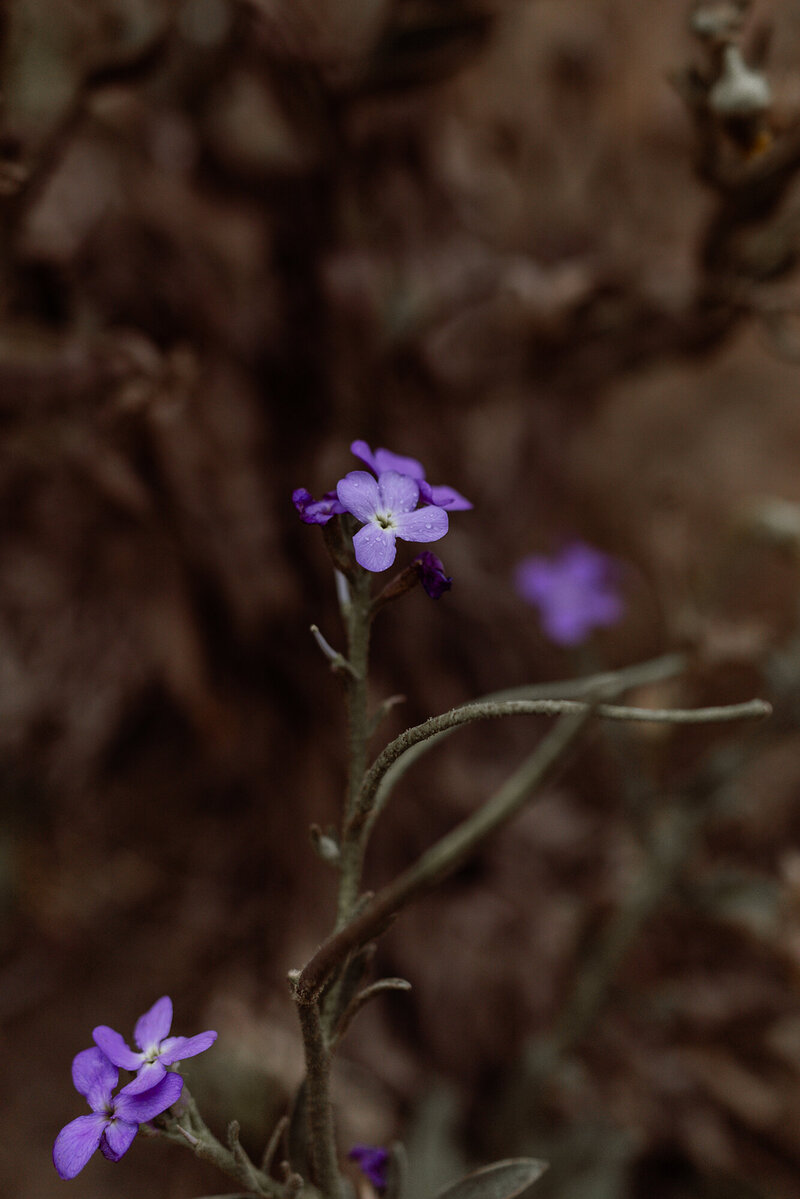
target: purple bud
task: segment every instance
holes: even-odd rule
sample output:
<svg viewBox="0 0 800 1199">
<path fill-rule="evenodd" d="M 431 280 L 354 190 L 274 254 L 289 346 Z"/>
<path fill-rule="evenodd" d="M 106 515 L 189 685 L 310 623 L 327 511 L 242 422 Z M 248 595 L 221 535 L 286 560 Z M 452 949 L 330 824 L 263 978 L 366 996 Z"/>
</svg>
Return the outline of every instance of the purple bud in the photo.
<svg viewBox="0 0 800 1199">
<path fill-rule="evenodd" d="M 303 522 L 309 524 L 317 524 L 324 525 L 335 515 L 343 513 L 345 510 L 339 501 L 335 491 L 328 492 L 319 500 L 315 500 L 309 491 L 304 488 L 297 488 L 292 495 L 292 500 Z"/>
<path fill-rule="evenodd" d="M 383 1190 L 387 1183 L 387 1172 L 389 1161 L 389 1151 L 382 1147 L 374 1147 L 363 1145 L 354 1145 L 348 1154 L 349 1159 L 355 1162 L 364 1174 L 377 1190 Z"/>
<path fill-rule="evenodd" d="M 452 577 L 446 576 L 442 561 L 431 552 L 425 551 L 414 559 L 412 565 L 416 570 L 422 585 L 429 597 L 433 599 L 439 599 L 445 592 L 450 590 L 452 585 Z"/>
</svg>

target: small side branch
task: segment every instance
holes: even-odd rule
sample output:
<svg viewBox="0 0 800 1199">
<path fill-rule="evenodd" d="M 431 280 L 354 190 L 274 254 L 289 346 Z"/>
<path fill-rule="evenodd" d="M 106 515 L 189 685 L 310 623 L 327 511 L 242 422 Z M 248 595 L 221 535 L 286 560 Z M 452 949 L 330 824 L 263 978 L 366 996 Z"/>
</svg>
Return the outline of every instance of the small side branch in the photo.
<svg viewBox="0 0 800 1199">
<path fill-rule="evenodd" d="M 325 983 L 335 968 L 352 952 L 381 932 L 395 915 L 415 898 L 443 879 L 460 865 L 488 835 L 512 816 L 561 759 L 586 725 L 592 713 L 590 705 L 579 705 L 580 710 L 564 717 L 537 747 L 524 764 L 486 804 L 425 852 L 412 866 L 375 895 L 363 911 L 334 933 L 322 944 L 308 963 L 293 979 L 294 994 L 297 1005 L 315 1005 Z"/>
<path fill-rule="evenodd" d="M 558 722 L 525 763 L 487 803 L 419 857 L 418 861 L 379 892 L 360 914 L 342 925 L 322 945 L 292 981 L 297 1005 L 315 1005 L 329 976 L 347 955 L 381 932 L 403 907 L 461 865 L 484 839 L 513 816 L 555 767 L 594 714 L 608 719 L 654 721 L 679 724 L 728 722 L 734 720 L 763 718 L 771 712 L 770 704 L 760 700 L 722 707 L 665 710 L 636 708 L 602 703 L 542 700 L 470 705 L 433 718 L 398 738 L 379 756 L 366 778 L 361 801 L 373 796 L 385 771 L 406 749 L 434 733 L 479 719 L 516 714 L 562 715 Z M 370 808 L 358 806 L 365 820 Z M 350 837 L 357 825 L 351 824 Z"/>
<path fill-rule="evenodd" d="M 391 766 L 404 754 L 417 745 L 442 733 L 477 721 L 515 715 L 531 715 L 556 716 L 593 711 L 598 717 L 615 720 L 677 724 L 719 723 L 749 719 L 760 719 L 771 714 L 771 705 L 758 699 L 741 704 L 693 709 L 649 709 L 602 703 L 593 706 L 589 701 L 558 699 L 529 700 L 491 701 L 465 705 L 434 717 L 408 730 L 388 745 L 377 758 L 367 773 L 343 839 L 349 842 L 360 832 L 370 816 L 379 786 Z"/>
</svg>

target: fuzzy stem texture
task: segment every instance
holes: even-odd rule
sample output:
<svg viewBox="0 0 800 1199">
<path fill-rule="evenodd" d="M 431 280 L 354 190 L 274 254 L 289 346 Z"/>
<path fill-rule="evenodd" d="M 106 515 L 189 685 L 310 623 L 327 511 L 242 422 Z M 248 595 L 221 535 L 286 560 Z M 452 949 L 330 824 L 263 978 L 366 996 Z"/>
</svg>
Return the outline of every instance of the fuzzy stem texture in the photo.
<svg viewBox="0 0 800 1199">
<path fill-rule="evenodd" d="M 343 1193 L 339 1172 L 330 1089 L 330 1070 L 331 1058 L 323 1030 L 318 1003 L 306 1004 L 299 1002 L 296 989 L 296 973 L 290 975 L 302 1031 L 306 1069 L 306 1095 L 309 1143 L 315 1182 L 325 1199 L 342 1199 Z"/>
<path fill-rule="evenodd" d="M 341 848 L 337 927 L 341 927 L 348 919 L 356 902 L 360 888 L 363 857 L 362 849 L 357 837 L 348 836 L 347 830 L 362 788 L 367 766 L 367 755 L 370 732 L 370 722 L 368 716 L 368 687 L 367 683 L 371 613 L 371 576 L 365 570 L 357 570 L 351 575 L 349 604 L 343 613 L 347 625 L 348 655 L 351 672 L 347 678 L 347 715 L 349 748 L 347 790 L 344 825 Z"/>
</svg>

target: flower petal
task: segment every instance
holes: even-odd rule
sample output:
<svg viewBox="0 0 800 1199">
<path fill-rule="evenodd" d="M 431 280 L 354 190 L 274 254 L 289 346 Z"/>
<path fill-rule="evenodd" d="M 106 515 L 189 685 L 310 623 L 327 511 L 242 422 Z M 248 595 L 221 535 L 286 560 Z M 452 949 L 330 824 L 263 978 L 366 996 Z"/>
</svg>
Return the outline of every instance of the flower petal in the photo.
<svg viewBox="0 0 800 1199">
<path fill-rule="evenodd" d="M 362 461 L 377 475 L 388 470 L 393 470 L 419 480 L 424 478 L 425 471 L 421 464 L 416 459 L 396 454 L 382 447 L 373 452 L 368 444 L 362 440 L 356 440 L 350 445 L 351 452 Z"/>
<path fill-rule="evenodd" d="M 542 627 L 549 638 L 556 644 L 569 647 L 579 645 L 587 636 L 593 625 L 593 621 L 586 611 L 578 609 L 567 604 L 563 606 L 552 605 L 541 610 Z"/>
<path fill-rule="evenodd" d="M 114 1103 L 115 1114 L 119 1119 L 138 1124 L 149 1120 L 164 1111 L 178 1100 L 183 1088 L 183 1078 L 175 1072 L 168 1072 L 155 1086 L 140 1094 L 130 1091 L 137 1080 L 121 1090 Z"/>
<path fill-rule="evenodd" d="M 144 1014 L 138 1019 L 134 1032 L 134 1039 L 141 1050 L 145 1051 L 159 1044 L 169 1033 L 173 1015 L 173 1006 L 170 997 L 165 996 L 160 999 Z"/>
<path fill-rule="evenodd" d="M 391 470 L 410 477 L 418 481 L 425 478 L 425 469 L 419 461 L 410 457 L 396 454 L 384 448 L 378 448 L 375 452 L 374 456 L 376 473 L 380 474 Z"/>
<path fill-rule="evenodd" d="M 354 471 L 348 473 L 337 485 L 337 494 L 340 502 L 346 510 L 354 515 L 359 521 L 366 522 L 373 517 L 378 507 L 379 501 L 378 483 L 374 477 L 365 471 Z"/>
<path fill-rule="evenodd" d="M 396 556 L 395 534 L 393 530 L 384 528 L 371 521 L 363 526 L 354 536 L 353 543 L 356 560 L 365 569 L 372 572 L 380 572 L 391 566 Z"/>
<path fill-rule="evenodd" d="M 136 1136 L 138 1131 L 138 1124 L 119 1119 L 112 1119 L 107 1125 L 100 1143 L 101 1152 L 108 1160 L 116 1162 L 127 1152 Z"/>
<path fill-rule="evenodd" d="M 77 1053 L 72 1064 L 72 1077 L 76 1090 L 85 1097 L 93 1111 L 103 1111 L 109 1102 L 111 1094 L 118 1081 L 119 1075 L 117 1070 L 100 1048 L 94 1047 Z"/>
<path fill-rule="evenodd" d="M 514 577 L 516 590 L 521 597 L 529 603 L 538 605 L 548 598 L 557 582 L 555 569 L 549 560 L 540 556 L 530 556 L 520 561 L 516 568 Z"/>
<path fill-rule="evenodd" d="M 562 575 L 568 576 L 574 583 L 589 586 L 596 585 L 612 575 L 614 563 L 607 555 L 582 542 L 572 542 L 564 548 L 554 564 Z"/>
<path fill-rule="evenodd" d="M 350 448 L 351 452 L 363 462 L 377 475 L 379 472 L 376 463 L 375 456 L 367 442 L 361 440 L 356 440 L 351 443 Z"/>
<path fill-rule="evenodd" d="M 309 524 L 327 524 L 333 515 L 340 514 L 344 510 L 337 497 L 336 492 L 328 492 L 320 500 L 316 500 L 306 488 L 297 488 L 292 494 L 292 500 L 303 522 Z"/>
<path fill-rule="evenodd" d="M 142 1062 L 142 1055 L 133 1052 L 124 1040 L 121 1034 L 107 1026 L 98 1026 L 93 1031 L 93 1036 L 95 1043 L 109 1061 L 115 1066 L 130 1070 L 137 1070 Z"/>
<path fill-rule="evenodd" d="M 210 1030 L 188 1038 L 184 1037 L 169 1038 L 164 1044 L 159 1059 L 166 1065 L 187 1059 L 207 1050 L 217 1040 L 217 1033 Z M 174 1041 L 173 1045 L 168 1043 Z"/>
<path fill-rule="evenodd" d="M 449 522 L 447 513 L 444 509 L 433 506 L 429 506 L 407 513 L 395 517 L 395 531 L 397 536 L 406 541 L 419 542 L 430 542 L 438 540 L 448 532 Z"/>
<path fill-rule="evenodd" d="M 615 624 L 622 618 L 625 610 L 625 605 L 621 596 L 610 590 L 595 591 L 587 603 L 587 610 L 593 624 L 601 626 L 607 626 Z"/>
<path fill-rule="evenodd" d="M 381 513 L 391 513 L 395 518 L 399 515 L 411 512 L 416 507 L 419 496 L 419 488 L 417 482 L 411 477 L 392 470 L 382 472 L 378 479 L 378 486 L 380 493 L 380 505 L 378 509 Z"/>
<path fill-rule="evenodd" d="M 65 1180 L 74 1178 L 82 1170 L 99 1146 L 108 1118 L 105 1114 L 95 1114 L 81 1116 L 69 1123 L 59 1132 L 53 1147 L 53 1163 L 60 1177 Z"/>
<path fill-rule="evenodd" d="M 166 1073 L 166 1068 L 160 1057 L 141 1066 L 136 1077 L 121 1090 L 119 1094 L 139 1094 L 149 1090 L 161 1081 Z"/>
<path fill-rule="evenodd" d="M 420 496 L 426 502 L 437 506 L 446 508 L 450 511 L 465 510 L 472 510 L 474 505 L 455 489 L 446 485 L 432 485 L 426 484 L 424 488 L 420 485 Z"/>
</svg>

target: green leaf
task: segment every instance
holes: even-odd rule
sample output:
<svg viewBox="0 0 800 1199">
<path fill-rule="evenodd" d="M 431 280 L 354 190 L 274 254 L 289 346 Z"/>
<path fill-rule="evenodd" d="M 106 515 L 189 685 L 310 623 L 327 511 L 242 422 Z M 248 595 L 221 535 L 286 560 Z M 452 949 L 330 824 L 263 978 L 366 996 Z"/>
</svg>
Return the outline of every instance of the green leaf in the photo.
<svg viewBox="0 0 800 1199">
<path fill-rule="evenodd" d="M 436 1199 L 512 1199 L 522 1193 L 542 1175 L 547 1168 L 547 1163 L 533 1158 L 518 1158 L 499 1161 L 470 1174 L 440 1192 Z"/>
</svg>

